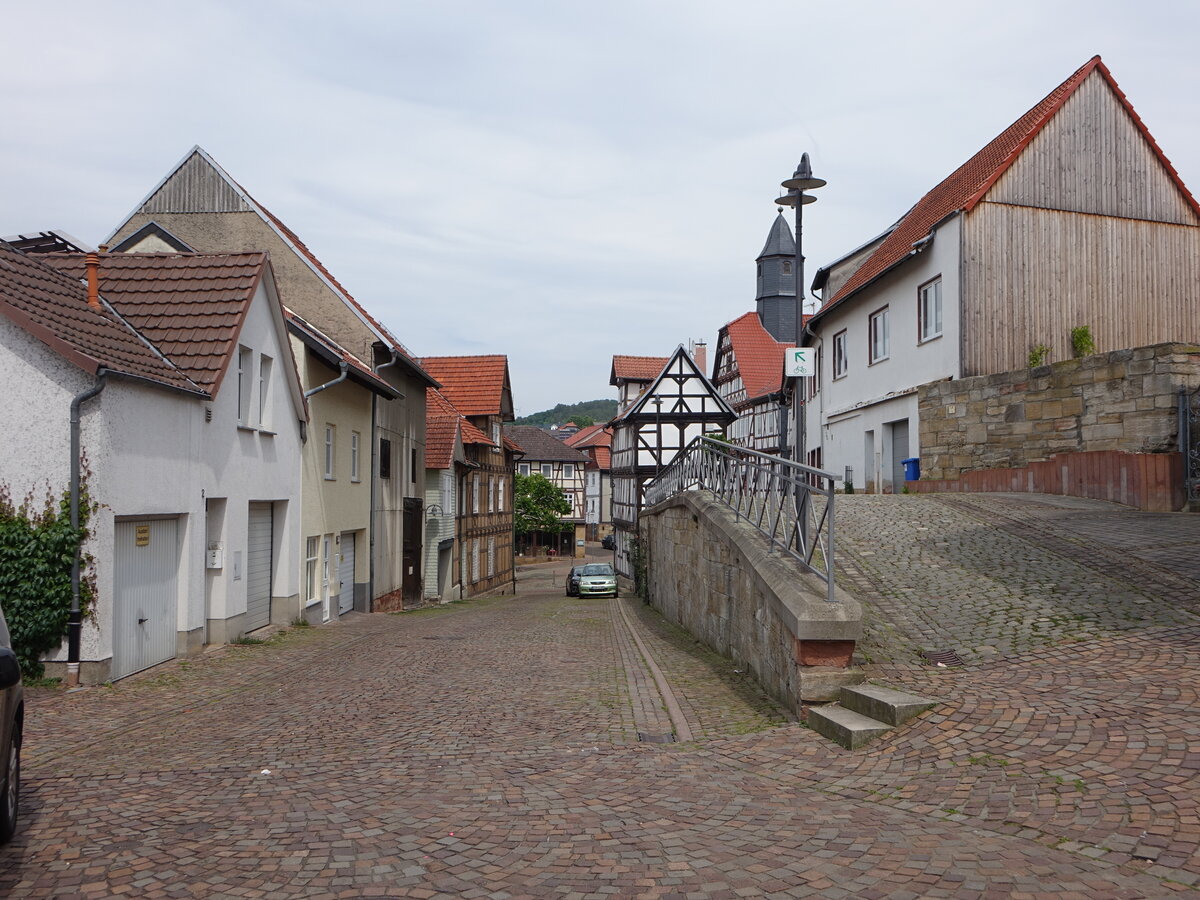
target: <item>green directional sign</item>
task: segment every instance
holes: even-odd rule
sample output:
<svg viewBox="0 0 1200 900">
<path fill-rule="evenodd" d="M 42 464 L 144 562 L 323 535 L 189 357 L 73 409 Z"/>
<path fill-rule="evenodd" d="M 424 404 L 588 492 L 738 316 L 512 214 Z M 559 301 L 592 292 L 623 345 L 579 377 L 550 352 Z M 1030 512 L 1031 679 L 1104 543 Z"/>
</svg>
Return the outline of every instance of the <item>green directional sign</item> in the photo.
<svg viewBox="0 0 1200 900">
<path fill-rule="evenodd" d="M 816 352 L 815 348 L 786 348 L 785 353 L 785 377 L 799 377 L 812 376 L 816 374 L 815 368 Z"/>
</svg>

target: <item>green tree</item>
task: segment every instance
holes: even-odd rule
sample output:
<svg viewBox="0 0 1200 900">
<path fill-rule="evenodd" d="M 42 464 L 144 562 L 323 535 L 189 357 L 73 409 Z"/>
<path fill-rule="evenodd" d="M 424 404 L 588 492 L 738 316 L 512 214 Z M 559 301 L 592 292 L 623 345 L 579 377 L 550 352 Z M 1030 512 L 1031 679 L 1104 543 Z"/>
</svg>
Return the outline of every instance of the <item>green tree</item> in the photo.
<svg viewBox="0 0 1200 900">
<path fill-rule="evenodd" d="M 577 415 L 572 417 L 572 421 L 581 429 L 594 425 L 595 423 L 594 419 L 590 416 L 584 415 Z"/>
<path fill-rule="evenodd" d="M 514 518 L 516 532 L 521 535 L 536 531 L 549 532 L 561 532 L 573 529 L 573 524 L 563 522 L 561 516 L 569 514 L 572 509 L 570 502 L 564 497 L 562 491 L 541 474 L 522 475 L 518 473 L 515 477 L 514 495 L 515 499 Z"/>
</svg>

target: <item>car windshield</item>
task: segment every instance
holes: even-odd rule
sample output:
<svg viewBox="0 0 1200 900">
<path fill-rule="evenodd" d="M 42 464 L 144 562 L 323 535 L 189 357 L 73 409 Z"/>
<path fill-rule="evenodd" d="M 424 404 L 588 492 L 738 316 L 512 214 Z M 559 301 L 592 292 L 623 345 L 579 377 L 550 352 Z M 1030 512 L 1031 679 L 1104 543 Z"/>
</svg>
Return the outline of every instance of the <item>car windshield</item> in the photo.
<svg viewBox="0 0 1200 900">
<path fill-rule="evenodd" d="M 587 576 L 610 576 L 614 574 L 611 564 L 591 564 L 583 567 L 581 574 Z"/>
</svg>

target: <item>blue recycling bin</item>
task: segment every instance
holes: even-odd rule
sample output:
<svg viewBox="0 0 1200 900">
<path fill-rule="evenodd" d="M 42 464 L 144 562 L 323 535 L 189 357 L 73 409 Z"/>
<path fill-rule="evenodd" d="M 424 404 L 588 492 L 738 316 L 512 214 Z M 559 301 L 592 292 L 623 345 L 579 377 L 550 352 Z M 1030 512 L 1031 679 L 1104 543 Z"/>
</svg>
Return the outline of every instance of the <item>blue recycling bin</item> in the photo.
<svg viewBox="0 0 1200 900">
<path fill-rule="evenodd" d="M 905 478 L 909 481 L 915 481 L 920 479 L 920 471 L 919 458 L 908 458 L 901 461 L 905 468 Z"/>
</svg>

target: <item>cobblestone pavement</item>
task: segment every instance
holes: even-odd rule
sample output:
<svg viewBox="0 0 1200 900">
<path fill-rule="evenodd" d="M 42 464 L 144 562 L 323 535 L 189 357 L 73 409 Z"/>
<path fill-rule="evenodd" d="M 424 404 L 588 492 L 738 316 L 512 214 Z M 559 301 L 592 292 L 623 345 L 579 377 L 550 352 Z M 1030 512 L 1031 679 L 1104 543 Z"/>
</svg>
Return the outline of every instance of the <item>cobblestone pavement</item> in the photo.
<svg viewBox="0 0 1200 900">
<path fill-rule="evenodd" d="M 633 897 L 1200 897 L 1200 702 L 1200 632 L 1182 568 L 1138 554 L 1147 569 L 1130 583 L 1090 564 L 1123 544 L 1062 538 L 1055 506 L 1030 514 L 1021 501 L 853 497 L 839 516 L 843 545 L 853 552 L 847 578 L 873 611 L 871 677 L 937 696 L 941 706 L 864 750 L 846 753 L 782 714 L 734 665 L 706 651 L 637 600 L 569 600 L 561 596 L 562 564 L 523 572 L 520 594 L 395 615 L 353 616 L 336 625 L 288 631 L 262 646 L 237 646 L 78 693 L 31 691 L 23 830 L 0 854 L 0 896 L 74 898 Z M 693 740 L 682 743 L 639 743 L 638 733 L 662 734 L 675 726 L 645 657 L 660 671 Z M 913 652 L 931 641 L 953 642 L 969 661 L 962 669 L 914 665 Z M 1026 639 L 1022 599 L 1042 606 L 1053 625 Z M 1139 604 L 1157 572 L 1175 592 L 1170 603 Z M 1015 562 L 1010 573 L 989 570 L 1004 547 Z M 1106 596 L 1140 619 L 1103 611 Z M 1152 524 L 1125 532 L 1141 548 Z M 996 627 L 1003 610 L 1021 619 Z"/>
</svg>

